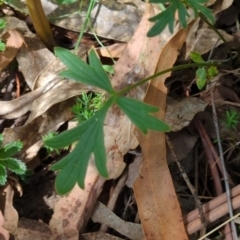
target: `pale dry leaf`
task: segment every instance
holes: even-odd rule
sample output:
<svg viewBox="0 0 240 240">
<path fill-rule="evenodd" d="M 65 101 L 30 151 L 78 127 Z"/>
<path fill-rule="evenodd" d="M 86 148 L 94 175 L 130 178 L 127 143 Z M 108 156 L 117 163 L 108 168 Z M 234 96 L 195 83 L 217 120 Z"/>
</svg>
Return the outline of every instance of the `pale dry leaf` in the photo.
<svg viewBox="0 0 240 240">
<path fill-rule="evenodd" d="M 94 222 L 98 222 L 106 225 L 132 240 L 140 240 L 144 238 L 143 232 L 140 224 L 133 223 L 131 222 L 127 222 L 123 220 L 117 216 L 108 208 L 103 204 L 101 202 L 97 202 L 97 203 L 94 209 L 91 217 Z"/>
<path fill-rule="evenodd" d="M 234 0 L 220 0 L 216 1 L 214 5 L 212 7 L 214 13 L 216 14 L 227 9 L 228 8 L 232 5 Z"/>
<path fill-rule="evenodd" d="M 51 219 L 49 224 L 51 229 L 53 233 L 54 239 L 61 238 L 59 239 L 79 240 L 79 234 L 86 225 L 91 214 L 92 210 L 99 195 L 101 191 L 103 183 L 105 182 L 105 179 L 100 178 L 92 159 L 88 167 L 86 176 L 85 181 L 85 190 L 81 189 L 77 183 L 70 193 L 66 195 L 61 197 L 54 207 L 54 213 Z"/>
<path fill-rule="evenodd" d="M 202 55 L 208 52 L 212 49 L 217 47 L 222 44 L 223 44 L 222 40 L 220 40 L 218 35 L 211 29 L 207 28 L 202 28 L 198 29 L 199 20 L 192 27 L 188 36 L 186 40 L 186 53 L 185 58 L 188 59 L 192 51 L 198 52 L 201 56 Z M 218 29 L 218 30 L 226 41 L 229 42 L 233 41 L 233 36 L 232 36 L 228 34 L 224 31 L 220 29 Z"/>
<path fill-rule="evenodd" d="M 115 74 L 112 80 L 112 83 L 115 89 L 121 89 L 135 83 L 144 78 L 153 74 L 154 70 L 156 66 L 156 61 L 163 47 L 169 39 L 171 35 L 170 35 L 169 31 L 166 31 L 156 38 L 148 38 L 146 35 L 149 29 L 153 24 L 148 21 L 149 18 L 155 14 L 154 9 L 146 7 L 145 13 L 141 20 L 140 24 L 135 33 L 131 39 L 128 43 L 122 54 L 115 67 Z M 138 88 L 135 98 L 139 99 L 143 99 L 145 92 L 144 87 L 142 91 Z"/>
<path fill-rule="evenodd" d="M 16 210 L 13 206 L 14 188 L 9 184 L 8 183 L 6 187 L 4 190 L 5 197 L 4 216 L 5 221 L 3 225 L 3 227 L 11 233 L 11 234 L 15 235 L 17 234 L 18 218 L 19 220 L 18 214 Z"/>
<path fill-rule="evenodd" d="M 52 237 L 52 233 L 48 225 L 42 222 L 30 219 L 25 218 L 21 218 L 19 221 L 17 232 L 17 239 L 20 240 L 34 240 L 32 239 L 41 240 L 52 240 L 57 239 Z"/>
<path fill-rule="evenodd" d="M 143 157 L 141 153 L 140 155 L 137 155 L 134 159 L 133 163 L 132 163 L 129 165 L 128 176 L 126 183 L 126 186 L 130 187 L 128 188 L 133 188 L 133 185 L 136 180 L 139 176 L 140 175 L 143 161 Z"/>
<path fill-rule="evenodd" d="M 114 44 L 109 46 L 103 47 L 96 49 L 99 55 L 105 57 L 119 58 L 121 55 L 123 51 L 126 46 L 126 44 L 124 43 L 116 43 Z"/>
<path fill-rule="evenodd" d="M 31 122 L 31 121 L 44 113 L 51 107 L 57 103 L 59 103 L 72 97 L 77 96 L 84 92 L 88 92 L 88 87 L 85 85 L 75 82 L 68 80 L 63 80 L 56 84 L 55 84 L 54 88 L 43 94 L 33 101 L 33 102 L 30 109 L 31 113 L 28 119 L 27 123 Z M 95 90 L 95 88 L 92 89 Z"/>
<path fill-rule="evenodd" d="M 49 91 L 54 85 L 53 81 L 52 83 L 47 84 L 37 89 L 18 98 L 10 101 L 0 101 L 1 106 L 0 113 L 1 118 L 3 118 L 10 119 L 19 117 L 23 115 L 30 110 L 33 102 L 45 92 Z"/>
<path fill-rule="evenodd" d="M 180 130 L 185 127 L 189 125 L 194 117 L 198 112 L 204 111 L 204 110 L 208 104 L 208 103 L 200 99 L 200 98 L 199 98 L 190 97 L 186 98 L 181 101 L 177 101 L 171 100 L 167 105 L 165 118 L 165 122 L 171 127 L 171 131 L 175 132 Z"/>
</svg>

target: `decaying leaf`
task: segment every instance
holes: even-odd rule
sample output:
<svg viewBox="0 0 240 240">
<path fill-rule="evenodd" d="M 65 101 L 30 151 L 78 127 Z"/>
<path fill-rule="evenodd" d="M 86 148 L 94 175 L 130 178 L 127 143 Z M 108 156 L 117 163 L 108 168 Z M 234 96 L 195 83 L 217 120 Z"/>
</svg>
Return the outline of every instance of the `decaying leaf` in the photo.
<svg viewBox="0 0 240 240">
<path fill-rule="evenodd" d="M 17 239 L 20 240 L 34 240 L 32 239 L 40 240 L 44 240 L 49 239 L 47 240 L 52 240 L 57 239 L 52 237 L 52 233 L 47 224 L 46 224 L 42 222 L 30 219 L 25 218 L 21 218 L 19 221 L 17 233 Z"/>
<path fill-rule="evenodd" d="M 165 120 L 171 127 L 171 131 L 178 131 L 187 126 L 188 126 L 194 117 L 198 112 L 204 111 L 204 110 L 208 104 L 208 103 L 198 98 L 193 98 L 189 97 L 181 101 L 172 101 L 169 103 L 167 105 Z"/>
<path fill-rule="evenodd" d="M 207 28 L 199 28 L 199 20 L 198 19 L 193 25 L 190 30 L 190 32 L 186 40 L 186 59 L 188 59 L 192 51 L 197 52 L 201 55 L 202 55 L 208 52 L 212 49 L 217 47 L 222 44 L 223 44 L 222 40 L 220 40 L 218 35 L 211 29 Z M 219 31 L 227 42 L 233 41 L 233 36 L 232 36 L 228 34 L 224 31 L 220 29 L 219 30 Z"/>
</svg>

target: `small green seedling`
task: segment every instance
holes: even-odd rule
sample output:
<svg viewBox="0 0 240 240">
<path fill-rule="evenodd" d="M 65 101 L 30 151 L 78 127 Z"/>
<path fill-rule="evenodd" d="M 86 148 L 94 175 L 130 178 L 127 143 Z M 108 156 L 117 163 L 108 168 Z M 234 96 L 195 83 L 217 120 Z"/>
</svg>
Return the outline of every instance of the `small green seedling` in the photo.
<svg viewBox="0 0 240 240">
<path fill-rule="evenodd" d="M 201 67 L 196 70 L 196 83 L 199 90 L 202 90 L 211 79 L 218 74 L 218 70 L 215 66 L 212 66 L 208 67 Z M 205 63 L 205 62 L 202 58 L 200 54 L 196 52 L 191 52 L 190 56 L 191 60 L 195 62 L 196 63 Z"/>
<path fill-rule="evenodd" d="M 230 109 L 229 111 L 226 111 L 226 115 L 224 121 L 225 125 L 227 129 L 236 129 L 236 128 L 239 123 L 240 113 L 234 110 Z"/>
<path fill-rule="evenodd" d="M 72 108 L 71 109 L 75 116 L 75 119 L 79 124 L 86 120 L 87 120 L 91 117 L 101 108 L 103 104 L 105 99 L 103 94 L 99 93 L 94 94 L 92 93 L 82 93 L 81 97 L 76 98 L 76 102 Z"/>
<path fill-rule="evenodd" d="M 47 151 L 47 154 L 50 155 L 55 153 L 59 155 L 60 155 L 60 150 L 62 149 L 58 149 L 52 148 L 49 146 L 45 144 L 44 143 L 44 147 Z M 43 136 L 42 137 L 44 142 L 48 140 L 53 138 L 54 137 L 58 135 L 58 133 L 56 132 L 49 132 L 49 133 Z"/>
<path fill-rule="evenodd" d="M 21 141 L 16 141 L 3 146 L 3 136 L 4 135 L 0 134 L 0 185 L 5 185 L 7 181 L 7 172 L 8 170 L 18 175 L 22 175 L 26 173 L 26 164 L 21 161 L 13 157 L 12 156 L 21 150 L 23 146 Z"/>
</svg>

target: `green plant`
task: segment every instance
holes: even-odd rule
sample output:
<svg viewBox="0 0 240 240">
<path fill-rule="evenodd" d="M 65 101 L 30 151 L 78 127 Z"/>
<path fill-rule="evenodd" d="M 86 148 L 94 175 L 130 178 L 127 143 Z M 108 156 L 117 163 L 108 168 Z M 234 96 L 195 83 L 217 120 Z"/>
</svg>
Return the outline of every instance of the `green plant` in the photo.
<svg viewBox="0 0 240 240">
<path fill-rule="evenodd" d="M 213 14 L 212 16 L 211 10 L 204 6 L 208 1 L 209 0 L 150 0 L 150 3 L 152 3 L 169 4 L 167 8 L 163 11 L 155 16 L 149 19 L 150 21 L 155 22 L 154 26 L 149 30 L 148 34 L 149 38 L 157 35 L 162 32 L 167 25 L 168 25 L 170 32 L 172 33 L 174 28 L 175 14 L 178 13 L 179 21 L 181 25 L 183 28 L 187 28 L 187 17 L 189 17 L 188 8 L 193 9 L 194 13 L 196 19 L 199 15 L 199 13 L 206 17 L 213 24 L 215 20 Z"/>
<path fill-rule="evenodd" d="M 95 157 L 95 162 L 98 170 L 103 177 L 108 177 L 108 173 L 106 167 L 106 154 L 104 144 L 103 126 L 105 117 L 108 110 L 113 104 L 117 104 L 120 108 L 142 132 L 146 134 L 148 129 L 162 131 L 169 131 L 170 129 L 168 125 L 160 120 L 151 115 L 151 113 L 157 112 L 158 108 L 151 106 L 139 101 L 122 96 L 130 89 L 125 89 L 124 91 L 116 92 L 112 87 L 109 79 L 93 49 L 91 50 L 89 56 L 89 65 L 67 50 L 60 48 L 55 48 L 55 53 L 57 57 L 59 57 L 68 68 L 68 70 L 62 72 L 61 76 L 69 78 L 84 83 L 90 84 L 106 91 L 110 95 L 109 97 L 102 106 L 100 110 L 87 120 L 73 129 L 62 133 L 54 138 L 45 141 L 45 144 L 54 148 L 61 148 L 74 142 L 79 141 L 72 152 L 60 161 L 51 167 L 52 170 L 60 171 L 56 179 L 56 189 L 59 194 L 65 194 L 71 190 L 77 181 L 80 187 L 84 188 L 84 183 L 88 162 L 91 155 L 93 153 Z"/>
<path fill-rule="evenodd" d="M 196 83 L 199 90 L 202 90 L 205 86 L 212 78 L 218 74 L 218 69 L 214 66 L 205 66 L 198 68 L 196 71 Z M 196 52 L 191 52 L 190 57 L 195 63 L 203 63 L 205 62 L 202 58 L 200 54 Z"/>
<path fill-rule="evenodd" d="M 57 149 L 49 147 L 48 145 L 44 144 L 44 147 L 47 151 L 48 155 L 55 153 L 59 155 L 60 154 L 60 150 L 62 149 Z M 48 140 L 53 138 L 54 137 L 58 135 L 58 133 L 56 132 L 49 132 L 49 133 L 43 136 L 42 137 L 44 142 Z"/>
<path fill-rule="evenodd" d="M 155 77 L 171 71 L 192 67 L 207 66 L 213 65 L 213 63 L 204 62 L 202 63 L 194 63 L 178 66 L 159 72 L 154 75 L 142 80 L 135 84 L 125 88 L 117 92 L 112 88 L 110 81 L 99 60 L 93 49 L 89 54 L 89 65 L 72 53 L 65 49 L 56 47 L 55 52 L 56 56 L 69 68 L 59 75 L 73 80 L 100 88 L 106 91 L 109 96 L 100 109 L 91 117 L 75 128 L 64 132 L 53 138 L 45 141 L 45 144 L 53 148 L 61 148 L 69 145 L 74 142 L 78 142 L 72 152 L 61 160 L 53 165 L 51 169 L 59 172 L 56 181 L 56 189 L 59 194 L 65 194 L 69 192 L 77 182 L 81 188 L 84 188 L 84 181 L 89 160 L 92 153 L 95 158 L 95 163 L 98 170 L 102 176 L 107 178 L 108 174 L 106 166 L 106 154 L 104 144 L 104 138 L 103 129 L 105 117 L 108 110 L 115 103 L 145 135 L 148 130 L 165 131 L 171 130 L 167 124 L 151 115 L 159 110 L 158 108 L 124 96 L 127 92 L 148 81 Z"/>
<path fill-rule="evenodd" d="M 91 93 L 82 93 L 81 97 L 76 98 L 76 102 L 71 109 L 75 116 L 75 120 L 79 122 L 77 123 L 81 123 L 86 120 L 87 120 L 95 114 L 102 106 L 104 102 L 104 95 L 100 93 L 95 93 L 97 94 Z"/>
<path fill-rule="evenodd" d="M 4 29 L 6 26 L 6 21 L 4 19 L 0 18 L 0 29 Z M 0 41 L 0 51 L 3 51 L 1 52 L 5 51 L 6 47 L 6 45 L 1 39 Z"/>
<path fill-rule="evenodd" d="M 45 144 L 52 148 L 61 148 L 77 142 L 76 146 L 72 152 L 61 160 L 53 165 L 51 169 L 59 172 L 56 181 L 56 189 L 59 194 L 65 194 L 69 192 L 77 182 L 81 188 L 84 188 L 84 181 L 89 160 L 91 155 L 94 154 L 96 167 L 101 175 L 107 178 L 108 174 L 106 166 L 106 154 L 104 144 L 104 137 L 103 130 L 104 120 L 108 110 L 115 103 L 142 132 L 146 134 L 148 130 L 165 131 L 171 130 L 168 125 L 162 121 L 154 117 L 151 113 L 158 112 L 157 108 L 136 100 L 125 97 L 125 94 L 134 88 L 160 75 L 170 71 L 192 67 L 198 67 L 201 69 L 197 71 L 200 85 L 204 85 L 207 79 L 216 72 L 216 68 L 212 67 L 220 64 L 202 61 L 195 61 L 196 63 L 182 65 L 167 69 L 117 92 L 112 87 L 109 79 L 101 63 L 92 49 L 89 54 L 89 65 L 67 50 L 59 48 L 55 48 L 55 55 L 66 65 L 68 69 L 62 72 L 61 76 L 90 85 L 100 88 L 107 92 L 108 97 L 102 106 L 100 110 L 92 112 L 95 115 L 78 113 L 78 118 L 82 121 L 83 115 L 86 120 L 78 126 L 55 137 L 45 140 Z M 196 17 L 201 13 L 213 22 L 214 20 L 210 10 L 202 5 L 208 1 L 204 0 L 195 1 L 191 0 L 182 1 L 178 0 L 167 1 L 159 0 L 152 0 L 161 3 L 170 2 L 169 6 L 160 14 L 150 20 L 156 22 L 155 26 L 149 31 L 148 36 L 153 36 L 159 33 L 168 25 L 171 31 L 173 31 L 174 17 L 175 12 L 178 11 L 180 22 L 183 27 L 187 27 L 187 20 L 188 15 L 187 8 L 193 8 Z M 75 49 L 78 47 L 85 28 L 89 22 L 91 10 L 93 9 L 95 2 L 91 0 L 89 6 L 81 33 L 80 33 Z M 88 99 L 83 100 L 75 107 L 74 111 L 82 110 Z M 206 73 L 204 77 L 204 70 Z"/>
<path fill-rule="evenodd" d="M 5 185 L 7 180 L 7 170 L 8 170 L 18 175 L 22 175 L 26 173 L 26 164 L 21 161 L 17 159 L 12 157 L 15 154 L 20 151 L 23 146 L 21 142 L 19 141 L 13 142 L 3 146 L 3 136 L 4 135 L 0 134 L 0 185 Z"/>
<path fill-rule="evenodd" d="M 236 128 L 239 123 L 240 113 L 235 110 L 230 109 L 229 112 L 227 109 L 224 121 L 225 125 L 227 129 L 236 129 Z"/>
<path fill-rule="evenodd" d="M 30 178 L 33 176 L 34 172 L 33 170 L 25 170 L 27 171 L 23 174 L 18 176 L 20 177 L 19 178 L 23 183 L 28 184 L 30 183 Z"/>
</svg>

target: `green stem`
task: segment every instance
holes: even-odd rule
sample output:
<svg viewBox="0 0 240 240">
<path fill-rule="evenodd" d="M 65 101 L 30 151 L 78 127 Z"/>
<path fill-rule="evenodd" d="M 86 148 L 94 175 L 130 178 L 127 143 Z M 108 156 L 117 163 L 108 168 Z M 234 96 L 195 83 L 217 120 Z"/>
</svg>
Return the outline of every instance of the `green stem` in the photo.
<svg viewBox="0 0 240 240">
<path fill-rule="evenodd" d="M 193 68 L 205 66 L 215 66 L 219 67 L 224 65 L 223 64 L 214 62 L 205 62 L 203 63 L 193 63 L 181 65 L 175 66 L 171 68 L 169 68 L 155 74 L 140 81 L 119 91 L 117 92 L 116 93 L 117 96 L 120 96 L 125 94 L 131 90 L 147 82 L 148 81 L 152 80 L 152 79 L 169 72 L 185 69 L 189 68 Z"/>
<path fill-rule="evenodd" d="M 91 0 L 89 5 L 85 20 L 82 28 L 77 41 L 76 44 L 76 45 L 74 50 L 75 54 L 79 46 L 85 30 L 86 30 L 87 24 L 88 24 L 91 13 L 92 10 L 95 4 L 95 0 Z"/>
<path fill-rule="evenodd" d="M 27 0 L 26 3 L 32 22 L 36 32 L 45 45 L 49 50 L 53 51 L 53 47 L 55 46 L 55 43 L 52 31 L 50 27 L 50 25 L 42 7 L 41 0 Z"/>
</svg>

